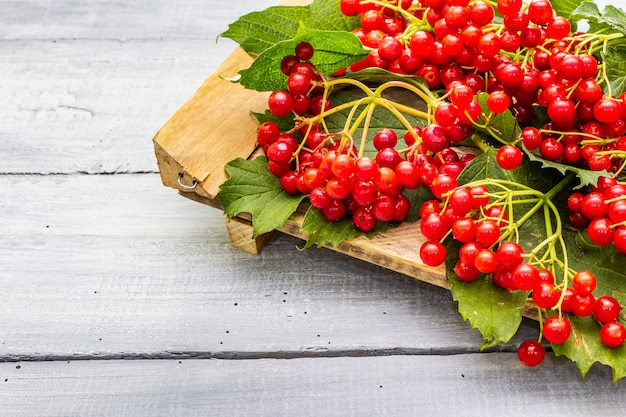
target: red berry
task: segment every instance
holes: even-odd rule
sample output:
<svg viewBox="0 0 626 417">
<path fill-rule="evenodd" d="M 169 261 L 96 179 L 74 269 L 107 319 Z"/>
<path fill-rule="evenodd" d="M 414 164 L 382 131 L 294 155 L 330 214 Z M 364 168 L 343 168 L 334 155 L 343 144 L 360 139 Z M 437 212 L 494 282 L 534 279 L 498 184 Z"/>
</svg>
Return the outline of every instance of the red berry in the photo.
<svg viewBox="0 0 626 417">
<path fill-rule="evenodd" d="M 377 220 L 372 214 L 370 209 L 366 207 L 359 207 L 354 213 L 352 217 L 352 221 L 357 228 L 363 232 L 369 232 L 373 230 L 377 224 Z"/>
<path fill-rule="evenodd" d="M 270 112 L 276 116 L 282 117 L 290 113 L 292 109 L 292 96 L 287 91 L 281 90 L 276 91 L 272 92 L 268 100 L 268 105 Z"/>
<path fill-rule="evenodd" d="M 603 343 L 607 346 L 613 348 L 618 348 L 622 346 L 626 340 L 626 330 L 622 324 L 618 322 L 614 321 L 603 325 L 600 331 L 600 338 Z"/>
<path fill-rule="evenodd" d="M 312 45 L 310 43 L 306 42 L 300 42 L 295 48 L 295 54 L 297 58 L 303 61 L 307 61 L 311 59 L 314 53 L 314 49 Z"/>
<path fill-rule="evenodd" d="M 595 275 L 589 271 L 585 270 L 580 270 L 573 276 L 572 281 L 572 285 L 577 294 L 582 295 L 586 295 L 590 294 L 595 290 L 597 281 Z"/>
<path fill-rule="evenodd" d="M 509 16 L 516 15 L 520 10 L 522 6 L 522 0 L 497 0 L 497 10 L 505 16 Z"/>
<path fill-rule="evenodd" d="M 558 301 L 560 296 L 560 292 L 556 291 L 553 283 L 543 282 L 539 282 L 533 289 L 532 296 L 534 303 L 540 308 L 548 309 L 552 308 L 556 305 Z"/>
<path fill-rule="evenodd" d="M 618 301 L 614 297 L 608 296 L 602 296 L 597 299 L 595 304 L 593 313 L 595 318 L 601 323 L 605 323 L 617 320 L 619 316 L 621 311 L 621 307 Z"/>
<path fill-rule="evenodd" d="M 553 17 L 553 9 L 551 4 L 549 0 L 532 0 L 529 5 L 527 11 L 530 21 L 538 25 L 544 25 L 548 23 Z"/>
<path fill-rule="evenodd" d="M 379 55 L 383 60 L 390 62 L 398 60 L 402 54 L 404 47 L 399 40 L 392 36 L 387 36 L 382 39 L 378 45 L 378 49 Z"/>
<path fill-rule="evenodd" d="M 522 343 L 519 347 L 517 352 L 520 362 L 525 365 L 531 367 L 541 364 L 545 357 L 545 348 L 538 342 L 534 340 L 527 340 Z"/>
<path fill-rule="evenodd" d="M 514 242 L 508 241 L 506 242 L 502 242 L 496 251 L 497 256 L 498 258 L 499 264 L 508 269 L 512 269 L 521 263 L 523 259 L 523 250 L 521 246 Z"/>
<path fill-rule="evenodd" d="M 501 91 L 494 91 L 488 95 L 486 103 L 489 110 L 494 113 L 499 114 L 505 112 L 509 108 L 510 102 L 510 98 L 505 92 Z"/>
<path fill-rule="evenodd" d="M 496 158 L 497 164 L 502 168 L 506 170 L 513 170 L 519 167 L 522 163 L 523 157 L 521 150 L 517 147 L 513 145 L 505 145 L 500 147 L 497 153 Z"/>
<path fill-rule="evenodd" d="M 420 256 L 422 260 L 426 265 L 431 266 L 438 266 L 442 264 L 445 260 L 446 256 L 446 250 L 444 246 L 440 243 L 436 241 L 426 241 L 420 248 Z"/>
<path fill-rule="evenodd" d="M 564 317 L 560 317 L 557 315 L 550 317 L 546 319 L 543 325 L 543 336 L 550 342 L 556 344 L 561 344 L 565 342 L 569 337 L 571 333 L 571 325 L 568 319 Z"/>
</svg>

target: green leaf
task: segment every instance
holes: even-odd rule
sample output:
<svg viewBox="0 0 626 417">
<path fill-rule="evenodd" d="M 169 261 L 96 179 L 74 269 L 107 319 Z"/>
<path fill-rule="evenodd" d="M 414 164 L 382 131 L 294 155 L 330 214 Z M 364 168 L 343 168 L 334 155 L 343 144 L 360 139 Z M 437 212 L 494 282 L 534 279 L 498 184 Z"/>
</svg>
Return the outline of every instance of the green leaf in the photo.
<svg viewBox="0 0 626 417">
<path fill-rule="evenodd" d="M 611 367 L 613 372 L 613 381 L 616 382 L 620 379 L 626 376 L 626 345 L 616 349 L 610 348 L 604 345 L 601 341 L 599 335 L 600 327 L 596 321 L 591 316 L 585 317 L 576 317 L 572 315 L 568 315 L 572 328 L 572 332 L 570 337 L 565 343 L 558 345 L 554 344 L 552 345 L 554 353 L 558 356 L 565 356 L 575 362 L 583 378 L 595 362 L 600 363 Z"/>
<path fill-rule="evenodd" d="M 450 285 L 453 298 L 459 305 L 458 309 L 463 319 L 468 320 L 472 326 L 480 331 L 485 341 L 481 349 L 487 348 L 500 343 L 506 343 L 515 335 L 521 323 L 524 307 L 528 292 L 516 291 L 508 291 L 496 286 L 490 276 L 482 276 L 478 280 L 468 283 L 460 281 L 452 271 L 453 265 L 448 264 L 448 281 Z"/>
<path fill-rule="evenodd" d="M 252 55 L 257 55 L 278 42 L 292 38 L 295 34 L 300 22 L 305 20 L 309 13 L 309 8 L 304 6 L 274 6 L 260 12 L 252 12 L 241 17 L 235 22 L 229 25 L 228 29 L 219 36 L 232 39 L 236 42 L 248 53 Z"/>
<path fill-rule="evenodd" d="M 626 46 L 618 47 L 608 48 L 606 53 L 601 54 L 606 68 L 606 73 L 609 83 L 604 86 L 604 91 L 607 95 L 611 95 L 617 97 L 626 91 Z"/>
<path fill-rule="evenodd" d="M 259 157 L 253 160 L 236 159 L 227 164 L 225 168 L 230 178 L 221 185 L 217 197 L 224 208 L 225 214 L 231 218 L 241 213 L 248 213 L 252 215 L 254 237 L 282 227 L 290 216 L 295 212 L 305 196 L 290 196 L 282 190 L 279 179 L 271 174 L 267 168 L 268 160 L 264 157 Z"/>
<path fill-rule="evenodd" d="M 594 186 L 597 184 L 598 180 L 601 176 L 606 176 L 607 174 L 606 170 L 600 171 L 594 171 L 552 161 L 547 160 L 523 147 L 526 154 L 531 161 L 541 163 L 541 169 L 553 169 L 565 176 L 569 171 L 575 173 L 581 183 L 575 188 L 581 188 L 589 185 Z"/>
<path fill-rule="evenodd" d="M 291 130 L 294 126 L 294 122 L 292 114 L 286 116 L 280 117 L 273 115 L 268 109 L 263 113 L 251 112 L 252 116 L 256 118 L 260 125 L 265 122 L 272 122 L 276 124 L 279 128 L 281 132 L 286 132 Z"/>
<path fill-rule="evenodd" d="M 239 81 L 244 88 L 260 91 L 270 91 L 285 89 L 287 77 L 281 72 L 280 65 L 283 58 L 288 55 L 293 55 L 296 45 L 304 41 L 309 42 L 313 47 L 315 51 L 311 61 L 323 74 L 331 74 L 350 65 L 356 61 L 363 59 L 367 56 L 368 52 L 353 33 L 341 31 L 330 31 L 311 29 L 301 24 L 296 35 L 293 39 L 282 41 L 265 50 L 257 57 L 249 68 L 240 71 L 241 77 Z"/>
<path fill-rule="evenodd" d="M 582 20 L 587 20 L 590 27 L 590 32 L 597 32 L 601 30 L 605 31 L 607 29 L 622 33 L 626 33 L 626 13 L 620 9 L 610 5 L 605 6 L 604 11 L 601 12 L 596 4 L 591 2 L 582 2 L 571 14 L 570 18 L 574 22 Z"/>
<path fill-rule="evenodd" d="M 305 249 L 314 245 L 321 247 L 325 245 L 332 245 L 334 249 L 345 240 L 350 240 L 362 233 L 354 225 L 351 219 L 345 219 L 335 222 L 330 222 L 325 219 L 321 211 L 311 206 L 306 213 L 300 230 L 308 234 L 307 242 L 305 244 Z"/>
<path fill-rule="evenodd" d="M 555 12 L 559 16 L 569 17 L 574 10 L 581 4 L 579 0 L 553 0 L 551 3 Z"/>
<path fill-rule="evenodd" d="M 359 21 L 358 17 L 347 17 L 342 14 L 335 0 L 317 0 L 307 6 L 274 6 L 258 12 L 253 12 L 243 16 L 229 26 L 228 30 L 219 36 L 229 38 L 240 44 L 245 51 L 252 55 L 259 55 L 266 49 L 279 42 L 291 39 L 296 35 L 301 22 L 309 27 L 340 31 L 350 31 L 358 26 Z"/>
<path fill-rule="evenodd" d="M 489 135 L 494 136 L 500 140 L 509 143 L 516 141 L 519 138 L 521 130 L 515 117 L 514 117 L 509 109 L 500 114 L 495 114 L 491 119 L 486 127 L 479 126 L 475 129 Z M 486 105 L 489 94 L 483 92 L 476 95 L 476 98 L 481 106 L 483 114 L 490 114 L 490 111 Z"/>
<path fill-rule="evenodd" d="M 497 149 L 490 149 L 475 158 L 466 168 L 461 174 L 458 179 L 459 184 L 464 184 L 476 180 L 494 178 L 507 180 L 529 186 L 539 191 L 546 192 L 555 186 L 562 178 L 564 177 L 555 171 L 538 169 L 538 165 L 525 159 L 520 167 L 514 170 L 505 170 L 499 167 L 496 160 Z"/>
<path fill-rule="evenodd" d="M 418 189 L 412 190 L 405 190 L 404 194 L 409 200 L 411 204 L 411 209 L 407 218 L 405 221 L 411 223 L 419 220 L 420 216 L 419 212 L 422 205 L 427 201 L 435 198 L 431 191 L 425 187 L 419 187 Z"/>
</svg>

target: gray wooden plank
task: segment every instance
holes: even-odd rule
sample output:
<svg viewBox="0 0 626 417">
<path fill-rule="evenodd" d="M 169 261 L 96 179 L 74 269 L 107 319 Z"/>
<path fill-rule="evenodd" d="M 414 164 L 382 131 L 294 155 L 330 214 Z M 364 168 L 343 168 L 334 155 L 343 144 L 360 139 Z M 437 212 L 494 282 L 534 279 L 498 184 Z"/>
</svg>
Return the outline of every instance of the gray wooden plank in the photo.
<svg viewBox="0 0 626 417">
<path fill-rule="evenodd" d="M 83 173 L 156 172 L 157 168 L 151 138 L 164 123 L 192 94 L 223 58 L 212 52 L 205 42 L 159 41 L 132 42 L 102 41 L 77 42 L 69 40 L 57 42 L 34 42 L 30 41 L 0 42 L 0 110 L 3 126 L 0 132 L 0 139 L 4 146 L 0 169 L 1 173 Z M 228 43 L 226 51 L 231 52 L 235 44 Z"/>
<path fill-rule="evenodd" d="M 268 0 L 240 0 L 226 4 L 216 0 L 191 0 L 183 2 L 139 0 L 131 2 L 113 2 L 105 0 L 85 0 L 80 2 L 63 0 L 53 2 L 45 1 L 27 1 L 1 0 L 0 5 L 0 40 L 98 39 L 115 39 L 123 41 L 135 39 L 195 39 L 212 41 L 241 15 L 275 5 L 278 1 Z"/>
<path fill-rule="evenodd" d="M 132 4 L 105 2 L 0 2 L 0 64 L 0 113 L 3 127 L 0 131 L 0 140 L 3 144 L 3 157 L 0 163 L 0 173 L 70 173 L 157 172 L 151 140 L 153 135 L 233 50 L 237 45 L 225 37 L 216 42 L 217 36 L 242 14 L 274 4 L 266 0 L 261 2 L 241 1 L 227 7 L 216 1 L 166 2 L 139 1 Z"/>
<path fill-rule="evenodd" d="M 1 203 L 0 278 L 0 316 L 3 320 L 0 354 L 3 359 L 66 357 L 162 356 L 178 352 L 208 352 L 217 356 L 282 354 L 296 356 L 329 352 L 384 351 L 431 352 L 478 351 L 482 337 L 459 317 L 449 292 L 326 249 L 296 250 L 301 241 L 278 233 L 258 257 L 231 247 L 221 212 L 186 199 L 161 186 L 157 173 L 140 175 L 116 175 L 0 176 Z M 523 324 L 520 337 L 501 349 L 512 349 L 522 338 L 537 337 L 536 324 L 529 321 Z"/>
<path fill-rule="evenodd" d="M 134 416 L 138 417 L 177 416 L 407 416 L 536 416 L 622 416 L 626 395 L 625 381 L 613 384 L 605 368 L 593 368 L 584 380 L 560 358 L 550 358 L 540 367 L 531 370 L 515 363 L 512 352 L 445 356 L 400 356 L 357 358 L 329 358 L 278 360 L 266 359 L 252 360 L 79 361 L 0 364 L 0 411 L 3 415 L 37 417 L 76 416 Z"/>
</svg>

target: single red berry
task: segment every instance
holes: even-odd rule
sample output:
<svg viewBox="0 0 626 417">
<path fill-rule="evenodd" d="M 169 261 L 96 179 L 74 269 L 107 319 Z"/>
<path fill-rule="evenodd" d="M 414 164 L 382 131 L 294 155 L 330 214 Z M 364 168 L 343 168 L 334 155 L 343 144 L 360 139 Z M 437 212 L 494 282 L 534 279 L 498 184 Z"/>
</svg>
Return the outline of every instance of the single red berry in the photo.
<svg viewBox="0 0 626 417">
<path fill-rule="evenodd" d="M 522 343 L 519 347 L 517 352 L 520 362 L 525 365 L 530 367 L 537 366 L 542 363 L 545 357 L 545 348 L 538 342 L 534 340 L 527 340 Z"/>
<path fill-rule="evenodd" d="M 505 16 L 512 16 L 517 14 L 520 10 L 522 6 L 522 0 L 497 0 L 497 8 L 499 12 Z"/>
<path fill-rule="evenodd" d="M 557 303 L 560 297 L 560 292 L 556 290 L 553 283 L 543 282 L 539 282 L 533 289 L 532 294 L 532 298 L 535 303 L 539 308 L 550 309 L 554 307 Z"/>
<path fill-rule="evenodd" d="M 276 116 L 280 117 L 285 116 L 291 112 L 292 108 L 292 97 L 290 93 L 281 89 L 276 91 L 272 92 L 268 100 L 268 105 L 270 112 Z"/>
<path fill-rule="evenodd" d="M 507 241 L 500 244 L 496 252 L 498 258 L 499 264 L 508 269 L 512 269 L 523 262 L 523 249 L 518 243 Z"/>
<path fill-rule="evenodd" d="M 477 270 L 473 264 L 467 264 L 459 260 L 455 263 L 454 272 L 458 279 L 464 282 L 472 282 L 479 278 L 481 273 Z"/>
<path fill-rule="evenodd" d="M 442 264 L 445 260 L 446 256 L 446 250 L 444 246 L 440 243 L 436 241 L 428 241 L 424 242 L 420 248 L 420 256 L 422 260 L 426 265 L 431 266 L 438 266 Z"/>
<path fill-rule="evenodd" d="M 513 280 L 516 287 L 520 290 L 524 291 L 528 291 L 533 290 L 539 279 L 538 274 L 537 268 L 532 265 L 525 263 L 523 263 L 516 266 L 513 270 Z"/>
<path fill-rule="evenodd" d="M 358 207 L 352 216 L 352 220 L 354 224 L 357 228 L 363 232 L 369 232 L 373 230 L 376 226 L 377 222 L 376 218 L 372 215 L 371 210 L 367 207 Z"/>
<path fill-rule="evenodd" d="M 582 295 L 586 295 L 591 293 L 595 290 L 597 282 L 595 275 L 589 271 L 585 270 L 579 270 L 572 278 L 572 285 L 577 294 Z"/>
<path fill-rule="evenodd" d="M 569 337 L 571 333 L 571 325 L 568 319 L 564 317 L 560 317 L 557 315 L 550 317 L 546 319 L 543 325 L 543 336 L 550 342 L 556 344 L 561 344 L 565 342 Z"/>
<path fill-rule="evenodd" d="M 622 324 L 616 321 L 612 321 L 603 325 L 600 331 L 600 338 L 603 343 L 607 346 L 613 348 L 618 348 L 622 346 L 626 340 L 626 330 Z"/>
<path fill-rule="evenodd" d="M 536 24 L 541 26 L 547 24 L 553 17 L 553 9 L 551 4 L 549 0 L 532 0 L 529 5 L 527 12 L 529 16 L 530 21 Z"/>
<path fill-rule="evenodd" d="M 509 107 L 510 103 L 510 99 L 508 95 L 503 91 L 494 91 L 488 95 L 486 103 L 489 110 L 494 113 L 499 114 L 505 112 Z"/>
<path fill-rule="evenodd" d="M 311 59 L 314 53 L 314 49 L 312 45 L 308 42 L 300 42 L 295 48 L 295 54 L 297 58 L 303 61 L 307 61 Z"/>
<path fill-rule="evenodd" d="M 599 322 L 603 324 L 609 322 L 617 320 L 619 316 L 621 311 L 621 307 L 618 301 L 614 297 L 608 296 L 600 296 L 596 301 L 594 309 L 594 316 Z"/>
<path fill-rule="evenodd" d="M 489 249 L 485 248 L 478 251 L 475 258 L 474 265 L 480 272 L 485 273 L 491 273 L 495 271 L 498 265 L 498 259 L 495 253 Z"/>
<path fill-rule="evenodd" d="M 571 312 L 577 316 L 581 317 L 585 317 L 593 314 L 595 306 L 596 299 L 591 293 L 584 295 L 579 294 L 575 292 L 572 296 L 570 305 L 571 307 Z"/>
<path fill-rule="evenodd" d="M 598 246 L 607 246 L 613 242 L 613 237 L 615 230 L 612 226 L 612 221 L 605 217 L 599 217 L 592 220 L 587 227 L 587 234 L 590 241 L 594 244 Z"/>
<path fill-rule="evenodd" d="M 505 145 L 500 147 L 497 153 L 496 157 L 496 161 L 498 165 L 502 168 L 506 170 L 513 170 L 519 167 L 522 163 L 523 157 L 521 150 L 517 147 L 513 145 Z"/>
</svg>

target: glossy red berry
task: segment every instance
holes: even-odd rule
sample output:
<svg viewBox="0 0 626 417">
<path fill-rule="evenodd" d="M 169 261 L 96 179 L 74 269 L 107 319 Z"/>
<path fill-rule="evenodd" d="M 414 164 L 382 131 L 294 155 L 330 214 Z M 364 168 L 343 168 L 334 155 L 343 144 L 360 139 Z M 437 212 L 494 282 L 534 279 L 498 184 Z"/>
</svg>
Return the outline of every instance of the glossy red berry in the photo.
<svg viewBox="0 0 626 417">
<path fill-rule="evenodd" d="M 594 317 L 601 323 L 605 323 L 617 320 L 619 317 L 621 311 L 621 307 L 618 301 L 613 297 L 604 295 L 598 298 L 596 301 L 594 309 Z"/>
<path fill-rule="evenodd" d="M 532 367 L 537 366 L 542 363 L 545 357 L 545 348 L 538 342 L 534 340 L 527 340 L 522 343 L 518 348 L 517 354 L 519 359 L 521 363 L 527 366 Z"/>
<path fill-rule="evenodd" d="M 498 165 L 502 168 L 506 170 L 513 170 L 519 167 L 522 163 L 523 157 L 521 150 L 517 147 L 513 145 L 504 145 L 499 148 L 496 157 L 496 161 Z"/>
<path fill-rule="evenodd" d="M 571 333 L 571 325 L 568 319 L 564 317 L 560 317 L 557 315 L 550 317 L 546 319 L 543 325 L 543 335 L 545 339 L 552 343 L 557 344 L 561 344 L 565 342 L 569 337 Z"/>
<path fill-rule="evenodd" d="M 428 241 L 424 242 L 420 248 L 420 256 L 422 260 L 426 265 L 431 266 L 438 266 L 442 264 L 445 260 L 446 256 L 446 250 L 444 246 L 440 243 L 436 241 Z"/>
<path fill-rule="evenodd" d="M 624 325 L 616 321 L 612 321 L 614 322 L 609 322 L 603 325 L 600 331 L 600 338 L 602 342 L 607 346 L 613 348 L 618 348 L 622 346 L 626 340 L 626 330 L 624 327 Z"/>
</svg>

